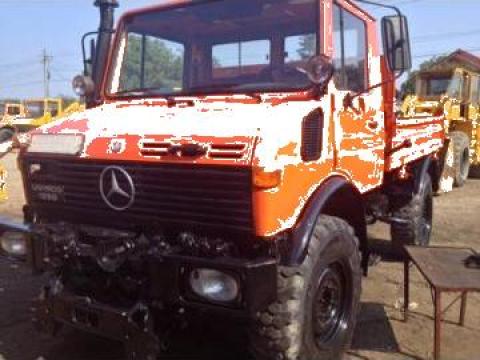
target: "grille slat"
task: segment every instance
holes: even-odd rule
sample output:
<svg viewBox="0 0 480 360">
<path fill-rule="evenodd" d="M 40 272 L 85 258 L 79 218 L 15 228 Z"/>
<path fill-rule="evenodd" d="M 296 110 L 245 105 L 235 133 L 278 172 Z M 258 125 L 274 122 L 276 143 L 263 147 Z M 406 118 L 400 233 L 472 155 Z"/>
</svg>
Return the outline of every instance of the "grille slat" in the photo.
<svg viewBox="0 0 480 360">
<path fill-rule="evenodd" d="M 81 160 L 37 159 L 31 158 L 24 161 L 24 172 L 33 163 L 41 165 L 41 170 L 34 173 L 28 181 L 27 188 L 31 204 L 40 215 L 51 219 L 53 215 L 57 221 L 76 221 L 85 224 L 101 222 L 104 226 L 118 225 L 122 222 L 130 225 L 163 224 L 169 227 L 172 223 L 193 225 L 197 227 L 216 227 L 228 230 L 252 231 L 251 173 L 249 168 L 228 167 L 138 164 Z M 100 179 L 102 171 L 109 166 L 118 166 L 125 170 L 132 178 L 135 185 L 136 195 L 135 200 L 131 207 L 123 211 L 114 211 L 104 202 L 100 193 Z M 41 197 L 32 189 L 32 185 L 42 185 L 44 189 L 51 185 L 62 189 L 63 193 L 57 198 Z M 119 186 L 124 188 L 128 183 L 122 179 L 118 179 Z"/>
</svg>

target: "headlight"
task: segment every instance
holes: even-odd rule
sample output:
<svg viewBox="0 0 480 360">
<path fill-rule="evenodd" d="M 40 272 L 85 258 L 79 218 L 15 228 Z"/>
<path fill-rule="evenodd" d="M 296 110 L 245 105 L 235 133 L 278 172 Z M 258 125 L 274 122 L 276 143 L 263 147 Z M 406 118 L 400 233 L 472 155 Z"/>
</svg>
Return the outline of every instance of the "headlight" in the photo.
<svg viewBox="0 0 480 360">
<path fill-rule="evenodd" d="M 84 139 L 84 135 L 74 134 L 32 134 L 30 146 L 28 148 L 27 152 L 32 153 L 47 153 L 67 155 L 79 155 L 83 149 Z"/>
<path fill-rule="evenodd" d="M 92 95 L 95 89 L 95 85 L 93 81 L 89 76 L 79 75 L 73 79 L 72 83 L 72 87 L 74 91 L 77 95 L 82 97 Z"/>
<path fill-rule="evenodd" d="M 22 233 L 18 232 L 5 232 L 2 236 L 0 240 L 1 247 L 3 251 L 12 256 L 17 257 L 23 257 L 27 255 L 27 242 L 26 235 Z"/>
<path fill-rule="evenodd" d="M 215 302 L 224 302 L 226 303 L 234 301 L 239 295 L 239 285 L 237 280 L 232 276 L 217 270 L 207 269 L 195 269 L 191 271 L 189 278 L 191 288 L 195 294 L 207 300 Z"/>
</svg>

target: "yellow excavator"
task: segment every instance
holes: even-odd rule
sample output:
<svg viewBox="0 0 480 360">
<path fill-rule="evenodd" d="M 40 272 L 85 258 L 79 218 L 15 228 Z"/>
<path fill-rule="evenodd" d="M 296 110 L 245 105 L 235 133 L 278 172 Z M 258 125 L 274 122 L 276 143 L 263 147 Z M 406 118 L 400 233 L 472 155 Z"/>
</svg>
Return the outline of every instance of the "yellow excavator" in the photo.
<svg viewBox="0 0 480 360">
<path fill-rule="evenodd" d="M 0 122 L 0 143 L 11 140 L 15 133 L 27 132 L 75 112 L 84 110 L 84 106 L 78 102 L 75 102 L 66 107 L 64 105 L 64 100 L 57 98 L 47 98 L 45 99 L 32 99 L 24 101 L 18 108 L 17 114 L 13 115 L 3 116 Z M 5 113 L 7 110 L 7 106 L 11 104 L 5 104 Z"/>
<path fill-rule="evenodd" d="M 454 186 L 462 187 L 469 176 L 474 177 L 480 177 L 480 70 L 472 69 L 457 62 L 452 64 L 444 63 L 420 72 L 417 76 L 416 94 L 407 96 L 402 105 L 401 111 L 405 117 L 421 114 L 445 114 L 446 121 L 445 126 L 451 140 L 451 155 L 453 162 L 450 167 L 444 168 L 450 171 L 453 179 Z"/>
<path fill-rule="evenodd" d="M 24 116 L 25 114 L 25 108 L 23 104 L 21 103 L 7 103 L 3 104 L 0 104 L 0 111 L 1 121 L 4 121 L 5 119 L 17 116 Z"/>
</svg>

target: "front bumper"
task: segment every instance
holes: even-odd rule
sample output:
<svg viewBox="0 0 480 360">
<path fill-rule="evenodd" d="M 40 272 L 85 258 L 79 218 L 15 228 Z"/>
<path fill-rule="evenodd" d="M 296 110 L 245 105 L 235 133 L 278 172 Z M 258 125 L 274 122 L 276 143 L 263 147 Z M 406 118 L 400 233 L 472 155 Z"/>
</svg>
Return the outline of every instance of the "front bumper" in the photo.
<svg viewBox="0 0 480 360">
<path fill-rule="evenodd" d="M 45 287 L 39 299 L 34 300 L 32 308 L 33 324 L 40 332 L 55 335 L 62 325 L 67 325 L 76 329 L 126 343 L 127 358 L 140 360 L 155 359 L 159 355 L 161 340 L 158 335 L 157 329 L 151 312 L 145 304 L 139 303 L 130 308 L 122 309 L 109 306 L 95 302 L 89 298 L 76 296 L 68 293 L 53 294 L 50 288 Z"/>
<path fill-rule="evenodd" d="M 250 318 L 276 300 L 277 294 L 277 260 L 269 258 L 251 260 L 237 259 L 229 257 L 203 258 L 168 254 L 164 255 L 145 255 L 146 287 L 138 295 L 138 299 L 126 308 L 96 301 L 94 296 L 78 296 L 63 290 L 63 285 L 57 290 L 46 287 L 42 295 L 34 303 L 34 318 L 39 328 L 48 331 L 60 324 L 66 324 L 96 334 L 119 340 L 131 338 L 139 331 L 147 337 L 147 342 L 154 342 L 153 324 L 144 324 L 132 323 L 132 315 L 139 307 L 148 311 L 162 309 L 166 317 L 176 314 L 181 307 L 189 312 L 209 312 L 230 315 L 234 318 Z M 201 298 L 190 290 L 188 279 L 191 271 L 198 268 L 222 271 L 236 278 L 240 286 L 240 296 L 232 303 L 214 303 Z M 28 261 L 35 273 L 41 273 L 49 270 L 48 252 L 49 242 L 45 235 L 34 226 L 15 223 L 4 219 L 0 219 L 0 231 L 18 231 L 27 234 Z"/>
</svg>

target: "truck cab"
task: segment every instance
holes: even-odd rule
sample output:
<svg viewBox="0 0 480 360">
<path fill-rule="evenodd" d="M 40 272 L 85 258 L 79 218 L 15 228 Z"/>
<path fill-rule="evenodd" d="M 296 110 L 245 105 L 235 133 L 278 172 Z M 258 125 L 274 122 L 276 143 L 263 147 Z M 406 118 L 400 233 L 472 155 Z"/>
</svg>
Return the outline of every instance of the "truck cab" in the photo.
<svg viewBox="0 0 480 360">
<path fill-rule="evenodd" d="M 82 96 L 93 96 L 88 109 L 34 130 L 23 146 L 19 161 L 26 190 L 26 227 L 18 227 L 30 235 L 26 244 L 33 269 L 51 274 L 51 282 L 34 305 L 36 324 L 42 330 L 54 329 L 65 323 L 124 341 L 130 358 L 149 359 L 159 354 L 159 344 L 178 322 L 178 316 L 189 321 L 205 313 L 228 315 L 234 325 L 238 318 L 246 320 L 255 359 L 305 359 L 338 357 L 350 344 L 359 302 L 362 270 L 366 272 L 368 257 L 367 222 L 388 221 L 397 243 L 428 244 L 431 235 L 432 193 L 437 184 L 438 156 L 444 144 L 443 117 L 396 118 L 395 113 L 394 78 L 410 67 L 408 27 L 403 15 L 383 18 L 385 53 L 382 57 L 375 19 L 350 0 L 231 0 L 227 1 L 174 1 L 124 14 L 105 57 L 103 74 L 93 81 L 85 75 L 75 79 L 74 87 Z"/>
</svg>

